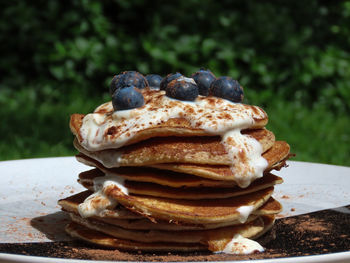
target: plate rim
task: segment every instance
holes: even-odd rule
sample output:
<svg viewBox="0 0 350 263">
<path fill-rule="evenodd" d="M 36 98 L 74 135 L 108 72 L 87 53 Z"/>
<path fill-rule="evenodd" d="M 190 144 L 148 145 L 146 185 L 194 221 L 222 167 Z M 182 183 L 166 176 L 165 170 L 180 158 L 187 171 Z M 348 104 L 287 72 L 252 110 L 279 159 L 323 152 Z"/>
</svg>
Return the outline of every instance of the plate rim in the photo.
<svg viewBox="0 0 350 263">
<path fill-rule="evenodd" d="M 334 263 L 341 262 L 346 262 L 343 260 L 350 260 L 350 251 L 343 252 L 339 252 L 326 254 L 295 257 L 284 257 L 279 258 L 263 259 L 249 260 L 249 262 L 264 263 L 277 263 L 275 262 L 288 263 L 296 262 L 311 263 L 330 262 Z M 95 262 L 104 263 L 125 263 L 126 261 L 87 260 L 81 259 L 58 258 L 52 257 L 34 256 L 24 255 L 5 253 L 0 253 L 0 262 L 7 262 L 26 263 L 57 262 L 61 263 L 65 262 L 74 263 L 97 263 Z M 229 263 L 239 263 L 248 262 L 248 260 L 241 260 L 237 261 L 222 261 Z M 215 262 L 213 261 L 198 261 L 194 262 L 189 260 L 188 262 L 198 263 L 203 262 Z M 148 261 L 145 261 L 145 263 L 152 263 Z M 130 262 L 139 262 L 137 261 L 127 261 Z"/>
</svg>

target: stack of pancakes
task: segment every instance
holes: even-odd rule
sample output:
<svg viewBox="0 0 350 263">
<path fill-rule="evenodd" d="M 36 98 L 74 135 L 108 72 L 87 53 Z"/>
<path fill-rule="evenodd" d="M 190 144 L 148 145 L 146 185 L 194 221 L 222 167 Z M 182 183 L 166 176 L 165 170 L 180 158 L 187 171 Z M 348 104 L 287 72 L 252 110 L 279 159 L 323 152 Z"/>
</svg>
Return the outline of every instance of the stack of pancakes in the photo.
<svg viewBox="0 0 350 263">
<path fill-rule="evenodd" d="M 187 251 L 210 250 L 215 252 L 238 253 L 245 253 L 257 250 L 261 251 L 261 247 L 253 240 L 261 236 L 272 227 L 276 214 L 282 210 L 280 203 L 271 197 L 275 184 L 282 183 L 282 179 L 272 174 L 270 170 L 282 168 L 289 155 L 289 145 L 282 141 L 276 141 L 273 133 L 265 128 L 267 121 L 267 114 L 259 107 L 230 102 L 219 98 L 199 96 L 195 102 L 184 102 L 168 98 L 163 91 L 146 89 L 142 91 L 146 104 L 140 108 L 115 112 L 110 102 L 101 105 L 93 113 L 85 115 L 73 114 L 70 121 L 70 127 L 75 136 L 74 145 L 78 151 L 77 160 L 94 168 L 79 175 L 78 182 L 89 190 L 58 201 L 63 210 L 70 213 L 72 221 L 65 229 L 70 235 L 95 244 L 119 249 L 153 251 Z"/>
</svg>

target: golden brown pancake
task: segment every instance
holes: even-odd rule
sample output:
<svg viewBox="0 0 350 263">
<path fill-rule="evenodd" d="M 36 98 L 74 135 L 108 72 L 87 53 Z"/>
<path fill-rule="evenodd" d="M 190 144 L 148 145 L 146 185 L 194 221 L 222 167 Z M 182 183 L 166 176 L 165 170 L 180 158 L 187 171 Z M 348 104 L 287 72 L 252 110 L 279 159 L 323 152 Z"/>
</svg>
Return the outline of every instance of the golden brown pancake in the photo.
<svg viewBox="0 0 350 263">
<path fill-rule="evenodd" d="M 78 204 L 82 203 L 86 198 L 90 196 L 93 192 L 89 191 L 85 191 L 59 200 L 58 203 L 62 208 L 62 210 L 70 212 L 76 212 L 78 208 Z M 117 205 L 113 210 L 106 209 L 104 215 L 104 217 L 109 218 L 107 217 L 114 218 L 123 219 L 127 220 L 132 219 L 138 219 L 143 218 L 138 214 L 136 214 L 127 209 L 121 205 Z"/>
<path fill-rule="evenodd" d="M 159 137 L 178 136 L 182 137 L 187 136 L 211 136 L 213 135 L 193 124 L 185 117 L 187 116 L 195 114 L 191 108 L 183 105 L 183 102 L 175 100 L 169 100 L 165 106 L 169 109 L 181 105 L 185 106 L 179 117 L 171 118 L 165 120 L 159 123 L 151 123 L 145 127 L 137 127 L 137 116 L 134 120 L 133 128 L 137 128 L 137 132 L 133 136 L 126 144 L 131 144 L 145 140 L 154 137 Z M 232 122 L 236 113 L 237 115 L 240 111 L 251 112 L 254 122 L 250 124 L 249 128 L 251 129 L 264 127 L 267 124 L 268 120 L 267 114 L 260 108 L 256 106 L 240 104 L 231 104 L 224 107 L 228 108 L 223 108 L 219 98 L 211 97 L 200 97 L 196 100 L 208 102 L 207 108 L 220 111 L 218 118 Z M 111 142 L 122 135 L 125 130 L 123 130 L 123 122 L 120 122 L 113 120 L 113 114 L 114 110 L 110 101 L 98 107 L 94 112 L 101 119 L 102 117 L 104 124 L 109 123 L 102 132 L 103 132 L 104 141 Z M 145 105 L 137 110 L 142 110 L 142 108 L 149 107 L 148 111 L 153 112 L 158 111 L 155 109 L 160 107 L 159 102 L 161 98 L 165 96 L 165 92 L 147 89 L 143 89 L 142 91 L 145 101 Z M 78 138 L 79 142 L 83 140 L 81 130 L 85 115 L 79 114 L 72 114 L 70 121 L 70 127 L 73 134 Z M 141 118 L 144 116 L 138 116 Z"/>
<path fill-rule="evenodd" d="M 75 214 L 71 214 L 71 219 L 75 222 L 88 228 L 94 230 L 110 235 L 117 238 L 126 239 L 141 242 L 151 243 L 156 242 L 192 243 L 198 243 L 207 244 L 208 241 L 221 239 L 220 240 L 229 242 L 235 235 L 239 234 L 247 238 L 258 236 L 260 232 L 262 232 L 264 228 L 264 221 L 260 217 L 248 223 L 238 225 L 206 230 L 189 230 L 177 231 L 175 234 L 173 231 L 155 230 L 134 230 L 126 229 L 113 225 L 108 224 L 94 219 L 85 219 Z"/>
<path fill-rule="evenodd" d="M 66 232 L 72 236 L 93 244 L 105 247 L 114 248 L 124 250 L 131 250 L 133 251 L 138 250 L 158 252 L 162 251 L 169 252 L 174 251 L 185 252 L 210 250 L 215 251 L 222 251 L 223 249 L 230 240 L 219 235 L 219 233 L 208 240 L 206 245 L 197 243 L 172 243 L 168 241 L 164 242 L 140 242 L 117 238 L 112 236 L 108 232 L 108 234 L 103 233 L 73 222 L 71 222 L 66 227 Z M 257 232 L 254 228 L 246 231 L 246 235 L 253 235 L 255 231 L 254 239 L 255 239 L 261 236 L 271 229 L 274 221 L 274 216 L 263 216 L 261 219 L 263 220 L 264 228 Z"/>
<path fill-rule="evenodd" d="M 169 170 L 181 173 L 187 173 L 191 174 L 205 178 L 216 180 L 235 180 L 235 175 L 232 171 L 230 167 L 225 165 L 208 165 L 177 163 L 168 163 L 166 164 L 159 164 L 151 165 L 151 167 L 157 168 L 165 170 Z M 285 166 L 285 162 L 289 157 L 290 146 L 286 142 L 282 141 L 276 141 L 272 147 L 262 155 L 268 162 L 268 166 L 266 171 L 271 171 L 269 170 L 275 169 L 279 170 L 281 167 Z"/>
<path fill-rule="evenodd" d="M 194 230 L 213 229 L 226 226 L 241 224 L 240 220 L 234 220 L 229 222 L 209 224 L 185 224 L 181 222 L 177 222 L 177 224 L 159 220 L 155 223 L 135 213 L 133 217 L 129 216 L 126 218 L 120 215 L 125 215 L 122 207 L 119 206 L 106 214 L 106 217 L 93 216 L 92 218 L 106 223 L 119 226 L 126 229 L 143 230 L 148 230 L 152 229 L 172 231 L 187 230 Z M 85 191 L 61 200 L 60 199 L 59 204 L 63 210 L 72 213 L 78 214 L 78 205 L 84 201 L 93 192 Z M 267 215 L 276 214 L 280 212 L 282 208 L 279 202 L 271 197 L 268 201 L 247 218 L 247 222 L 254 220 L 259 215 Z"/>
<path fill-rule="evenodd" d="M 240 220 L 242 216 L 238 209 L 243 206 L 246 207 L 251 207 L 252 211 L 254 211 L 264 204 L 270 197 L 273 191 L 273 187 L 268 188 L 249 194 L 240 196 L 239 198 L 235 197 L 220 199 L 185 200 L 164 198 L 148 196 L 126 195 L 117 186 L 110 186 L 106 191 L 107 196 L 111 197 L 128 209 L 136 213 L 138 213 L 152 220 L 162 219 L 168 221 L 177 221 L 195 224 L 202 224 L 226 222 L 234 220 Z"/>
<path fill-rule="evenodd" d="M 275 215 L 268 215 L 266 216 L 261 216 L 260 218 L 263 222 L 264 228 L 260 231 L 256 231 L 256 233 L 254 236 L 251 229 L 249 234 L 253 234 L 250 237 L 250 239 L 256 239 L 263 235 L 264 234 L 269 230 L 272 228 L 275 219 Z M 225 247 L 231 240 L 230 239 L 226 239 L 219 236 L 218 236 L 208 241 L 208 249 L 215 252 L 216 251 L 222 251 Z"/>
<path fill-rule="evenodd" d="M 183 224 L 179 223 L 175 224 L 163 222 L 162 221 L 155 223 L 147 219 L 137 219 L 129 220 L 109 218 L 97 217 L 91 217 L 93 219 L 107 223 L 113 225 L 119 226 L 126 229 L 139 230 L 162 230 L 171 231 L 194 230 L 199 230 L 214 229 L 227 226 L 238 225 L 242 223 L 237 220 L 235 221 L 213 224 L 196 225 L 192 224 Z M 254 214 L 249 216 L 246 222 L 247 223 L 254 220 L 259 216 Z"/>
<path fill-rule="evenodd" d="M 200 164 L 223 165 L 231 165 L 232 161 L 219 136 L 212 136 L 200 137 L 163 137 L 153 138 L 131 145 L 116 149 L 110 149 L 92 152 L 85 149 L 79 144 L 78 140 L 74 140 L 74 145 L 77 150 L 91 158 L 99 161 L 104 160 L 106 161 L 101 163 L 107 168 L 122 166 L 144 166 L 162 163 L 183 163 Z M 265 129 L 250 130 L 246 136 L 251 136 L 260 142 L 264 152 L 271 148 L 274 144 L 275 138 L 272 132 Z"/>
<path fill-rule="evenodd" d="M 262 232 L 258 233 L 258 235 L 252 238 L 255 239 L 256 239 L 262 236 L 263 235 L 272 228 L 275 221 L 275 217 L 276 218 L 274 214 L 272 215 L 264 215 L 260 217 L 263 220 L 264 224 L 264 230 Z"/>
<path fill-rule="evenodd" d="M 160 164 L 152 165 L 156 170 L 144 167 L 129 167 L 107 168 L 97 161 L 83 154 L 76 155 L 78 161 L 90 166 L 94 166 L 105 173 L 119 175 L 130 181 L 152 182 L 173 187 L 194 187 L 199 186 L 222 187 L 231 187 L 237 184 L 232 180 L 235 178 L 230 167 L 222 165 L 220 166 L 202 165 L 196 164 Z M 285 141 L 276 141 L 272 147 L 262 155 L 268 162 L 267 172 L 273 169 L 278 170 L 285 165 L 286 158 L 288 160 L 290 147 Z M 169 171 L 174 171 L 179 173 L 172 173 Z M 190 174 L 193 174 L 197 176 L 191 176 Z M 215 178 L 215 180 L 210 178 Z"/>
<path fill-rule="evenodd" d="M 223 165 L 209 165 L 191 164 L 177 163 L 155 164 L 150 166 L 159 169 L 158 171 L 143 167 L 142 168 L 132 167 L 107 168 L 97 161 L 83 154 L 76 155 L 77 160 L 85 164 L 99 168 L 103 172 L 111 174 L 118 174 L 129 180 L 133 181 L 152 182 L 173 187 L 181 187 L 186 186 L 191 187 L 200 186 L 231 187 L 236 184 L 235 181 L 235 176 L 229 166 Z M 266 168 L 266 172 L 274 169 L 279 170 L 283 167 L 290 154 L 289 152 L 290 148 L 286 142 L 282 141 L 276 141 L 272 147 L 262 155 L 268 162 L 268 167 Z M 173 174 L 168 174 L 168 172 L 164 172 L 164 170 L 178 172 Z M 200 178 L 205 178 L 211 180 L 205 180 Z M 197 175 L 195 176 L 190 176 L 189 174 Z"/>
<path fill-rule="evenodd" d="M 193 200 L 204 199 L 210 199 L 227 198 L 246 194 L 254 192 L 282 183 L 283 179 L 270 173 L 256 180 L 246 188 L 241 188 L 237 186 L 229 188 L 198 187 L 184 188 L 174 188 L 153 183 L 149 183 L 132 181 L 125 180 L 124 185 L 128 190 L 129 194 L 145 195 L 150 196 L 169 198 Z M 78 180 L 83 186 L 92 191 L 94 190 L 93 181 L 94 178 L 103 176 L 97 169 L 95 169 L 81 173 Z M 92 174 L 96 175 L 93 178 Z M 116 179 L 119 176 L 115 175 Z"/>
<path fill-rule="evenodd" d="M 106 212 L 104 217 L 97 216 L 93 216 L 92 218 L 103 222 L 122 227 L 127 229 L 144 230 L 148 230 L 152 229 L 173 231 L 186 230 L 194 230 L 213 229 L 226 226 L 233 225 L 241 224 L 241 222 L 237 220 L 228 222 L 209 224 L 191 224 L 179 222 L 175 223 L 171 223 L 166 221 L 157 220 L 157 222 L 153 222 L 139 214 L 135 214 L 126 209 L 120 205 L 115 208 L 110 210 L 107 214 Z M 78 214 L 78 205 L 83 202 L 89 196 L 94 192 L 89 191 L 85 191 L 63 199 L 59 200 L 58 204 L 61 206 L 62 210 L 71 213 Z M 278 213 L 280 210 L 273 211 L 259 212 L 259 214 L 271 214 Z M 257 218 L 257 215 L 250 215 L 245 222 L 249 222 Z M 128 215 L 125 211 L 132 215 Z M 276 200 L 271 202 L 277 202 Z"/>
<path fill-rule="evenodd" d="M 281 212 L 283 208 L 281 204 L 276 200 L 272 197 L 270 197 L 267 202 L 266 202 L 258 209 L 254 211 L 254 215 L 273 215 Z"/>
<path fill-rule="evenodd" d="M 173 187 L 197 187 L 201 186 L 206 187 L 231 187 L 237 184 L 233 181 L 224 181 L 207 179 L 202 177 L 190 175 L 190 174 L 179 173 L 167 170 L 162 170 L 149 167 L 127 167 L 111 168 L 107 168 L 97 161 L 87 156 L 82 154 L 77 154 L 76 158 L 80 163 L 98 168 L 98 171 L 89 171 L 84 172 L 84 177 L 88 179 L 89 178 L 95 178 L 97 172 L 102 176 L 106 173 L 121 176 L 127 180 L 131 181 L 144 182 L 151 182 L 156 183 L 162 185 Z"/>
<path fill-rule="evenodd" d="M 65 229 L 67 233 L 73 237 L 80 239 L 93 244 L 105 247 L 132 251 L 139 250 L 155 252 L 166 251 L 164 252 L 179 251 L 185 252 L 198 251 L 203 251 L 208 250 L 206 246 L 199 244 L 185 244 L 165 242 L 151 243 L 140 242 L 132 241 L 124 239 L 119 239 L 111 236 L 85 227 L 76 223 L 72 222 L 67 225 Z"/>
</svg>

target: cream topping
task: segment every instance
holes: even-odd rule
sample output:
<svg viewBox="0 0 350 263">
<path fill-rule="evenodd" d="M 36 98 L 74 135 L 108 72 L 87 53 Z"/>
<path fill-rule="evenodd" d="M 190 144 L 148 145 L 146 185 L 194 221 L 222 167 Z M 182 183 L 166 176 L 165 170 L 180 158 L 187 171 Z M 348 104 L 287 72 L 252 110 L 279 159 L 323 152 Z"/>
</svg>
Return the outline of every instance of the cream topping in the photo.
<svg viewBox="0 0 350 263">
<path fill-rule="evenodd" d="M 220 251 L 220 252 L 228 254 L 250 254 L 254 252 L 263 252 L 264 248 L 257 242 L 253 240 L 244 237 L 238 234 L 233 237 L 231 241 L 227 244 L 223 250 L 224 251 Z"/>
<path fill-rule="evenodd" d="M 249 216 L 252 212 L 254 210 L 254 206 L 242 206 L 237 209 L 237 211 L 238 211 L 240 215 L 238 220 L 242 223 L 245 223 Z"/>
<path fill-rule="evenodd" d="M 113 187 L 112 188 L 116 187 L 120 189 L 120 191 L 127 195 L 129 190 L 124 186 L 124 180 L 122 177 L 114 175 L 104 175 L 106 176 L 98 177 L 94 178 L 93 182 L 94 188 L 94 193 L 85 199 L 84 202 L 78 205 L 78 211 L 81 217 L 85 218 L 93 216 L 98 216 L 103 217 L 107 209 L 111 209 L 115 208 L 117 204 L 116 200 L 110 197 L 105 194 L 109 188 Z"/>
<path fill-rule="evenodd" d="M 80 132 L 82 140 L 80 143 L 82 147 L 89 151 L 98 151 L 111 148 L 116 149 L 121 147 L 128 143 L 139 131 L 160 125 L 172 118 L 184 118 L 189 121 L 192 127 L 196 129 L 201 129 L 208 134 L 219 135 L 222 137 L 222 141 L 232 161 L 232 169 L 236 176 L 239 187 L 247 187 L 251 182 L 257 178 L 262 177 L 264 169 L 267 167 L 268 163 L 262 156 L 262 148 L 259 142 L 249 136 L 241 134 L 241 130 L 252 127 L 255 123 L 255 119 L 264 119 L 268 117 L 263 110 L 256 106 L 246 105 L 239 103 L 235 103 L 221 98 L 200 96 L 193 102 L 181 101 L 167 97 L 164 91 L 148 90 L 142 90 L 145 100 L 145 105 L 139 108 L 127 110 L 114 111 L 111 102 L 104 103 L 96 109 L 94 113 L 89 114 L 84 117 Z M 118 160 L 121 154 L 117 151 L 112 157 L 112 151 L 103 151 L 98 158 L 105 165 L 119 167 Z M 108 153 L 109 157 L 105 156 Z"/>
</svg>

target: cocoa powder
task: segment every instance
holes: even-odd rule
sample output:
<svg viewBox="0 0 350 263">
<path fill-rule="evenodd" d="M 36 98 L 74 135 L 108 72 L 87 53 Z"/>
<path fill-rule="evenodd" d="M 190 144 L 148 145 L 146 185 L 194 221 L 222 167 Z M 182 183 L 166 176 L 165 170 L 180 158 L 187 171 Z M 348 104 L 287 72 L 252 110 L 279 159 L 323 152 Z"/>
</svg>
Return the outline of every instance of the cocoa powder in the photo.
<svg viewBox="0 0 350 263">
<path fill-rule="evenodd" d="M 63 258 L 82 259 L 99 260 L 163 262 L 195 261 L 226 261 L 276 258 L 298 256 L 316 255 L 346 251 L 350 251 L 350 214 L 340 212 L 333 210 L 325 210 L 305 215 L 301 215 L 277 220 L 272 230 L 258 240 L 266 249 L 266 252 L 247 255 L 238 255 L 216 254 L 209 252 L 187 253 L 147 253 L 139 251 L 131 252 L 101 248 L 82 242 L 76 241 L 56 242 L 0 244 L 0 252 L 27 255 Z M 40 220 L 35 221 L 39 224 Z"/>
</svg>

